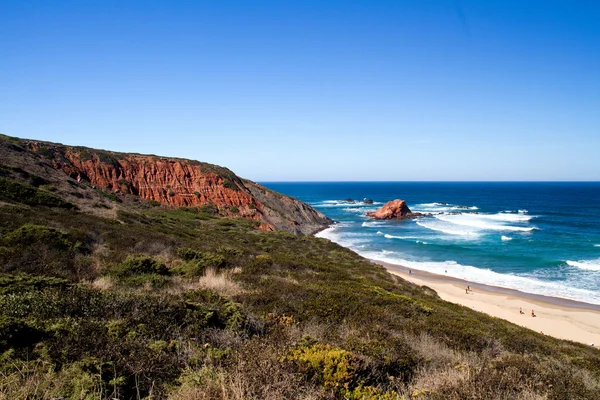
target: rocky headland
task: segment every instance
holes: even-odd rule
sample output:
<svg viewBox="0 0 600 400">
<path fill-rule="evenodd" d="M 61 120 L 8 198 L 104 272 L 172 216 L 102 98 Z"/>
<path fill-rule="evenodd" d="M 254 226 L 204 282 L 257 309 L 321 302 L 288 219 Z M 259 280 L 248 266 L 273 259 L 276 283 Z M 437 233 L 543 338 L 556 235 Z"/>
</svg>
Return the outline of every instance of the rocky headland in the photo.
<svg viewBox="0 0 600 400">
<path fill-rule="evenodd" d="M 134 196 L 168 208 L 209 206 L 221 215 L 232 218 L 243 218 L 255 221 L 261 230 L 285 230 L 295 233 L 312 234 L 330 225 L 333 221 L 307 204 L 290 197 L 272 191 L 251 181 L 242 179 L 226 168 L 193 160 L 107 151 L 18 138 L 0 137 L 0 156 L 2 167 L 16 177 L 24 177 L 23 173 L 13 173 L 17 170 L 26 171 L 28 175 L 42 176 L 48 184 L 82 209 L 93 213 L 107 215 L 106 207 L 113 209 L 117 206 L 111 199 L 119 201 L 128 196 Z M 96 207 L 101 203 L 105 207 Z"/>
</svg>

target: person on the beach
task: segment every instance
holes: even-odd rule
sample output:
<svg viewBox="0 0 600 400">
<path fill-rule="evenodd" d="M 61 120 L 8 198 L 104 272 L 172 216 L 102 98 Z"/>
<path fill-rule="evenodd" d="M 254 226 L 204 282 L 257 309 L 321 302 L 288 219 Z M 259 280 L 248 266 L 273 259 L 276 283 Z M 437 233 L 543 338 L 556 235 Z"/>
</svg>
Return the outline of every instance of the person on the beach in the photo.
<svg viewBox="0 0 600 400">
<path fill-rule="evenodd" d="M 531 316 L 533 317 L 537 317 L 536 316 L 533 309 L 532 310 Z"/>
<path fill-rule="evenodd" d="M 465 293 L 468 294 L 468 289 L 465 289 Z"/>
<path fill-rule="evenodd" d="M 412 270 L 409 269 L 409 274 L 412 274 Z"/>
<path fill-rule="evenodd" d="M 520 314 L 524 314 L 524 313 L 521 307 L 520 308 Z"/>
</svg>

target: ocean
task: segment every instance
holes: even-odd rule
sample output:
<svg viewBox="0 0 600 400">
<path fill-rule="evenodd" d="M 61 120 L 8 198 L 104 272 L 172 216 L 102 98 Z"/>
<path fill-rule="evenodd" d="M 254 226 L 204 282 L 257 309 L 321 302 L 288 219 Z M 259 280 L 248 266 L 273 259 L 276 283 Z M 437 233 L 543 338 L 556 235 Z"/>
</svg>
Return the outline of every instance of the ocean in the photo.
<svg viewBox="0 0 600 400">
<path fill-rule="evenodd" d="M 488 285 L 519 290 L 528 293 L 563 298 L 600 305 L 600 182 L 555 182 L 346 182 L 308 183 L 262 182 L 265 186 L 308 203 L 337 222 L 334 226 L 321 232 L 316 236 L 327 238 L 368 258 Z M 405 200 L 412 211 L 432 214 L 418 219 L 400 221 L 374 221 L 365 216 L 366 212 L 376 210 L 386 202 L 397 198 Z M 372 199 L 374 204 L 366 204 L 363 199 Z M 349 197 L 357 202 L 348 202 Z"/>
</svg>

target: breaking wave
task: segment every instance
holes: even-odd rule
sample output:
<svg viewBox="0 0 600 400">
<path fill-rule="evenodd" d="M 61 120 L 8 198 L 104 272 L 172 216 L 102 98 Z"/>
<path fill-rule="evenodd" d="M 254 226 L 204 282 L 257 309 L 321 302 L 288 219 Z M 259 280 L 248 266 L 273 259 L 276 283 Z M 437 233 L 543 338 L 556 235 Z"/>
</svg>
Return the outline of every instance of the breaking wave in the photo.
<svg viewBox="0 0 600 400">
<path fill-rule="evenodd" d="M 502 221 L 515 221 L 510 219 L 506 219 L 503 215 L 497 214 L 488 215 L 476 214 L 470 214 L 448 215 L 434 215 L 436 219 L 458 225 L 470 227 L 482 230 L 518 231 L 527 232 L 537 229 L 534 227 L 527 227 L 507 225 L 500 223 L 491 223 L 487 221 L 489 220 L 501 222 Z"/>
<path fill-rule="evenodd" d="M 377 227 L 381 226 L 385 224 L 384 222 L 376 221 L 367 221 L 369 222 L 364 222 L 360 225 L 363 227 Z"/>
<path fill-rule="evenodd" d="M 422 227 L 432 230 L 452 235 L 462 236 L 469 237 L 477 237 L 481 236 L 481 234 L 472 230 L 462 228 L 458 226 L 451 224 L 446 224 L 441 221 L 429 220 L 431 221 L 424 221 L 420 220 L 415 223 Z"/>
<path fill-rule="evenodd" d="M 593 260 L 585 260 L 575 261 L 567 260 L 566 262 L 569 266 L 574 267 L 585 270 L 594 271 L 600 271 L 600 257 L 599 259 Z"/>
</svg>

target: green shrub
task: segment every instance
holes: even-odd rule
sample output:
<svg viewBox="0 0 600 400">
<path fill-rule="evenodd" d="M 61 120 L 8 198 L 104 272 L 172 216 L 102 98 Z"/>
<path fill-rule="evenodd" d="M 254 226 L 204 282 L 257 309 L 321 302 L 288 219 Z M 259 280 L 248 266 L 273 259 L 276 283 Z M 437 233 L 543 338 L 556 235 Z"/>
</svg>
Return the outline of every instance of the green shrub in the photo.
<svg viewBox="0 0 600 400">
<path fill-rule="evenodd" d="M 26 274 L 0 274 L 0 295 L 4 294 L 15 293 L 30 291 L 38 291 L 50 288 L 64 288 L 69 286 L 69 282 L 64 279 L 53 277 L 38 276 Z"/>
<path fill-rule="evenodd" d="M 40 243 L 62 250 L 76 250 L 82 248 L 82 244 L 80 242 L 74 243 L 71 241 L 70 236 L 66 233 L 50 227 L 31 224 L 26 224 L 7 234 L 3 238 L 4 242 L 14 246 L 33 245 Z"/>
<path fill-rule="evenodd" d="M 293 363 L 306 376 L 307 380 L 316 382 L 330 388 L 349 388 L 355 379 L 356 361 L 355 357 L 350 353 L 342 349 L 327 345 L 318 344 L 308 347 L 300 347 L 290 350 L 289 354 L 284 359 Z"/>
<path fill-rule="evenodd" d="M 202 213 L 210 215 L 216 215 L 218 212 L 218 208 L 213 204 L 208 204 L 200 207 L 199 208 L 199 212 Z"/>
<path fill-rule="evenodd" d="M 212 268 L 219 269 L 227 266 L 227 261 L 224 255 L 194 250 L 190 248 L 178 248 L 177 251 L 178 256 L 186 262 L 179 264 L 172 269 L 175 274 L 191 277 L 203 275 L 207 268 Z"/>
<path fill-rule="evenodd" d="M 108 270 L 109 275 L 115 276 L 121 278 L 136 276 L 146 274 L 152 274 L 162 276 L 166 276 L 170 275 L 169 269 L 162 263 L 151 257 L 145 256 L 130 256 L 119 265 Z"/>
<path fill-rule="evenodd" d="M 162 204 L 158 201 L 154 200 L 149 200 L 148 203 L 153 207 L 157 207 L 161 205 Z"/>
<path fill-rule="evenodd" d="M 238 191 L 240 190 L 238 186 L 230 179 L 229 178 L 225 178 L 223 183 L 223 187 L 227 188 L 231 190 Z"/>
<path fill-rule="evenodd" d="M 122 201 L 117 195 L 116 193 L 108 191 L 100 190 L 99 193 L 104 197 L 116 203 L 121 203 Z"/>
<path fill-rule="evenodd" d="M 76 206 L 49 192 L 38 189 L 32 186 L 19 183 L 15 181 L 4 178 L 0 178 L 0 198 L 19 202 L 30 205 L 38 205 L 50 207 L 55 207 L 69 209 L 74 209 Z"/>
<path fill-rule="evenodd" d="M 235 214 L 239 213 L 240 211 L 238 207 L 233 206 L 233 207 L 230 208 L 230 211 Z"/>
</svg>

